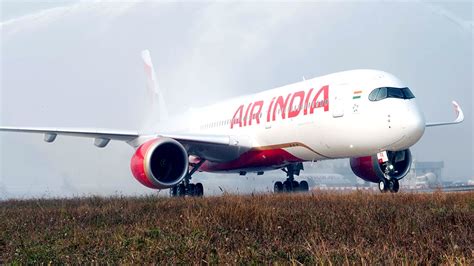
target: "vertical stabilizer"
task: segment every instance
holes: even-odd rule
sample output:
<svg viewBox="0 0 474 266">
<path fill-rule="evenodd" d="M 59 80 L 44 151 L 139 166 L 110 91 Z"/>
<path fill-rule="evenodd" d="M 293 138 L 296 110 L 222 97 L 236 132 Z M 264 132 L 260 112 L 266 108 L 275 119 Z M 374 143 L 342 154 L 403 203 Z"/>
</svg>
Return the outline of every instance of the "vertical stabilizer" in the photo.
<svg viewBox="0 0 474 266">
<path fill-rule="evenodd" d="M 149 101 L 147 102 L 148 106 L 145 110 L 145 114 L 146 118 L 144 128 L 149 129 L 161 121 L 165 120 L 167 118 L 168 114 L 164 99 L 163 93 L 160 89 L 158 85 L 158 81 L 156 76 L 156 72 L 153 66 L 149 50 L 143 50 L 141 54 L 143 59 L 145 72 L 147 80 L 147 88 Z"/>
</svg>

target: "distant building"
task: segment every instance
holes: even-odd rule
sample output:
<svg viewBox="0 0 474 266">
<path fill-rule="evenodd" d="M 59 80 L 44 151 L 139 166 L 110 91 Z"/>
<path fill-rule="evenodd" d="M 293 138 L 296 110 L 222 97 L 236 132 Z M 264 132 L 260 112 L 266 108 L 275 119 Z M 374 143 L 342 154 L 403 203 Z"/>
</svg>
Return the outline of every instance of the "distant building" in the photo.
<svg viewBox="0 0 474 266">
<path fill-rule="evenodd" d="M 302 175 L 302 179 L 307 179 L 308 182 L 311 187 L 314 186 L 350 186 L 354 185 L 353 181 L 348 179 L 344 176 L 340 174 L 336 174 L 332 173 L 328 174 L 316 173 L 309 175 L 303 173 Z"/>
<path fill-rule="evenodd" d="M 444 161 L 429 162 L 425 162 L 413 160 L 412 167 L 407 175 L 401 182 L 401 186 L 406 186 L 412 188 L 417 188 L 436 187 L 442 184 L 442 170 L 444 167 Z"/>
<path fill-rule="evenodd" d="M 334 186 L 340 185 L 347 186 L 364 184 L 363 180 L 359 178 L 352 172 L 349 161 L 348 159 L 339 159 L 337 160 L 319 161 L 315 163 L 307 163 L 304 165 L 305 169 L 302 173 L 303 177 L 308 179 L 309 185 L 315 185 L 319 186 L 323 185 Z"/>
<path fill-rule="evenodd" d="M 3 199 L 7 199 L 10 195 L 10 193 L 8 192 L 6 187 L 4 183 L 0 183 L 0 200 Z"/>
</svg>

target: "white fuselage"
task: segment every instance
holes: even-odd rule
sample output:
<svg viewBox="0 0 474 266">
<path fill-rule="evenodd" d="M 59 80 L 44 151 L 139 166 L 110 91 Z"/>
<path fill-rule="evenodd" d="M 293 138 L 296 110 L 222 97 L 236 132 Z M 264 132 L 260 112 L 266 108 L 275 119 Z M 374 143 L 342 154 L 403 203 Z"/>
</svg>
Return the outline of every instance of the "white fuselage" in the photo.
<svg viewBox="0 0 474 266">
<path fill-rule="evenodd" d="M 399 79 L 385 72 L 374 70 L 355 70 L 336 73 L 233 99 L 198 109 L 160 125 L 157 132 L 185 132 L 194 134 L 217 135 L 232 135 L 232 140 L 249 149 L 241 149 L 229 156 L 223 155 L 222 159 L 216 158 L 216 161 L 226 162 L 236 160 L 243 154 L 253 149 L 262 150 L 282 150 L 303 161 L 311 161 L 329 159 L 368 156 L 384 150 L 396 151 L 406 149 L 415 144 L 424 133 L 425 123 L 423 116 L 416 104 L 415 99 L 405 99 L 389 98 L 378 101 L 369 101 L 368 96 L 374 89 L 382 87 L 393 87 L 400 88 L 407 87 Z"/>
</svg>

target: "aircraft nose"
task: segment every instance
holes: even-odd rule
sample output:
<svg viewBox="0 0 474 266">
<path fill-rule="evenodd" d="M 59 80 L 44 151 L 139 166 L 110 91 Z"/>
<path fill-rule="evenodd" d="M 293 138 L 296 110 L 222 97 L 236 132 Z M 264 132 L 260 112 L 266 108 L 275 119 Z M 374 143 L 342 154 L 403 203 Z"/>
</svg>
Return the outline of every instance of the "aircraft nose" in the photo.
<svg viewBox="0 0 474 266">
<path fill-rule="evenodd" d="M 425 128 L 425 120 L 423 115 L 417 107 L 416 105 L 415 105 L 410 108 L 409 108 L 407 113 L 405 117 L 405 132 L 406 136 L 408 139 L 412 144 L 411 145 L 415 144 L 422 136 L 424 134 Z"/>
</svg>

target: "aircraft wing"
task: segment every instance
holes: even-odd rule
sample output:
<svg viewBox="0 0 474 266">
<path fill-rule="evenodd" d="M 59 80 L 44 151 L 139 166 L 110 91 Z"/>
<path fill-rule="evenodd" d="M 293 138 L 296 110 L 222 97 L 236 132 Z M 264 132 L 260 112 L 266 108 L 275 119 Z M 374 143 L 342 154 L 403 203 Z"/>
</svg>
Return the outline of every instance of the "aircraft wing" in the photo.
<svg viewBox="0 0 474 266">
<path fill-rule="evenodd" d="M 452 103 L 454 107 L 455 112 L 457 116 L 455 120 L 451 122 L 440 122 L 428 123 L 424 126 L 429 127 L 440 126 L 444 125 L 448 125 L 457 124 L 463 122 L 464 118 L 464 115 L 462 110 L 458 103 L 456 101 L 452 101 Z"/>
<path fill-rule="evenodd" d="M 68 128 L 36 127 L 0 127 L 0 131 L 27 133 L 37 133 L 44 134 L 44 141 L 48 142 L 52 142 L 56 139 L 57 135 L 62 135 L 80 137 L 94 138 L 94 145 L 101 148 L 105 147 L 109 142 L 111 140 L 124 141 L 134 147 L 137 147 L 147 140 L 152 138 L 161 137 L 165 137 L 174 139 L 183 144 L 191 154 L 198 154 L 204 156 L 203 152 L 210 149 L 214 149 L 218 146 L 240 146 L 239 141 L 229 136 L 221 135 L 184 134 L 146 134 L 142 135 L 135 131 L 120 130 L 102 129 Z M 144 139 L 138 139 L 142 137 Z"/>
<path fill-rule="evenodd" d="M 129 142 L 139 137 L 138 132 L 122 130 L 95 129 L 79 128 L 64 128 L 42 127 L 0 127 L 0 131 L 12 132 L 35 133 L 40 133 L 44 134 L 44 140 L 47 142 L 52 142 L 56 139 L 57 135 L 62 135 L 93 138 L 95 139 L 94 144 L 99 147 L 105 147 L 110 140 L 116 140 Z"/>
<path fill-rule="evenodd" d="M 158 134 L 158 136 L 170 138 L 177 140 L 179 142 L 187 144 L 197 143 L 203 144 L 207 144 L 207 143 L 211 144 L 220 145 L 232 145 L 230 136 L 224 135 L 214 135 L 192 134 Z M 238 143 L 233 143 L 236 144 Z"/>
<path fill-rule="evenodd" d="M 251 145 L 249 138 L 244 136 L 216 135 L 190 134 L 159 134 L 158 137 L 165 137 L 174 139 L 182 144 L 188 152 L 188 154 L 204 159 L 216 162 L 222 162 L 236 159 L 241 153 L 250 149 Z"/>
</svg>

